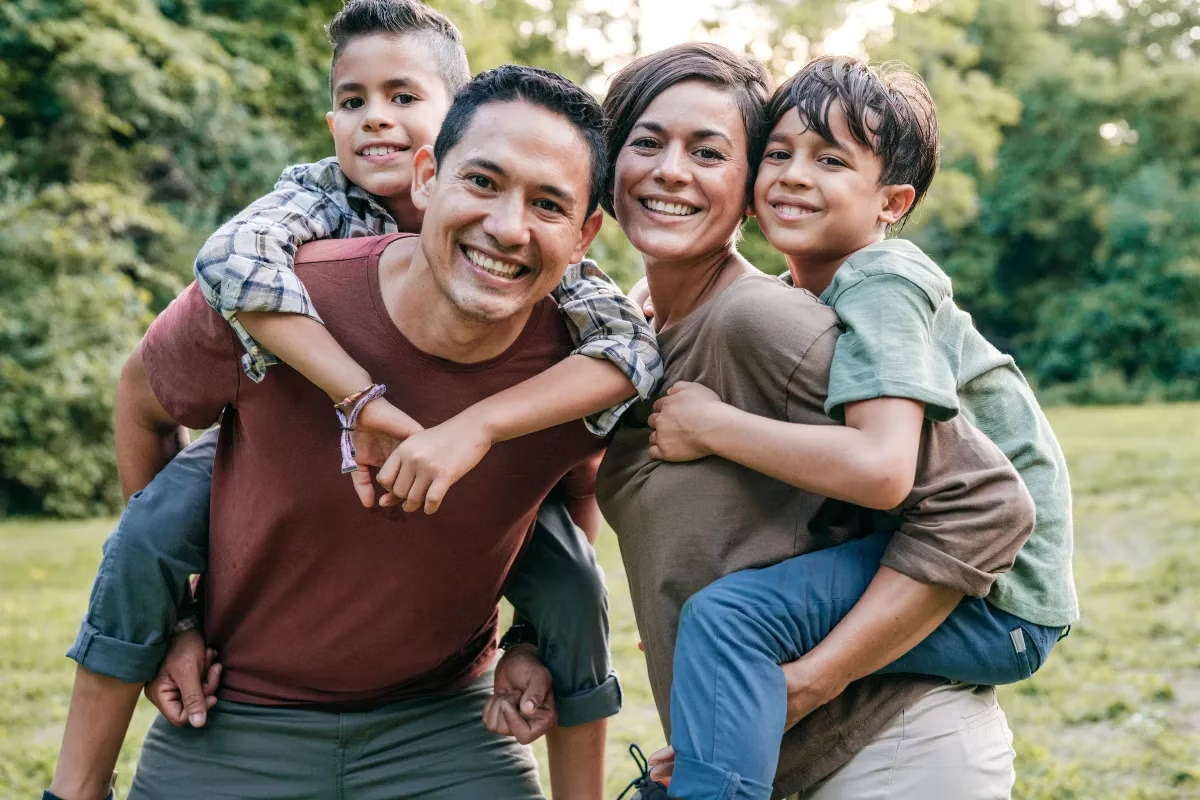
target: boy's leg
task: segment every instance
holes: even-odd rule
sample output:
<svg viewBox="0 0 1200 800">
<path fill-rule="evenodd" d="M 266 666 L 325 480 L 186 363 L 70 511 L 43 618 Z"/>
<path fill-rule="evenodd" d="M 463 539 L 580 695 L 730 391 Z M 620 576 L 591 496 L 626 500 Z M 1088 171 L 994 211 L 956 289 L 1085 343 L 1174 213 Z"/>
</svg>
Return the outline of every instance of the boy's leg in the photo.
<svg viewBox="0 0 1200 800">
<path fill-rule="evenodd" d="M 177 455 L 143 490 L 132 497 L 114 532 L 107 538 L 86 614 L 68 656 L 79 663 L 60 754 L 51 790 L 62 797 L 102 796 L 96 789 L 103 784 L 114 766 L 142 684 L 152 679 L 166 651 L 176 619 L 176 609 L 185 594 L 188 577 L 207 568 L 208 516 L 212 466 L 217 433 L 214 429 Z"/>
<path fill-rule="evenodd" d="M 608 644 L 609 630 L 607 593 L 603 575 L 590 544 L 571 519 L 565 506 L 551 495 L 541 507 L 529 546 L 516 566 L 506 592 L 506 598 L 537 632 L 541 660 L 551 673 L 560 726 L 575 726 L 613 716 L 621 709 L 622 695 L 618 677 L 612 669 Z"/>
<path fill-rule="evenodd" d="M 189 577 L 207 570 L 211 480 L 218 430 L 214 428 L 175 456 L 145 488 L 132 496 L 116 528 L 106 540 L 87 609 L 76 640 L 67 655 L 89 671 L 130 683 L 143 683 L 152 679 L 165 655 L 176 620 L 176 611 L 186 594 Z"/>
<path fill-rule="evenodd" d="M 728 575 L 698 593 L 683 607 L 675 655 L 672 697 L 672 740 L 677 756 L 671 792 L 687 798 L 768 796 L 757 794 L 773 779 L 786 711 L 786 689 L 780 665 L 797 659 L 826 637 L 861 597 L 877 571 L 891 534 L 878 534 L 761 569 Z M 978 598 L 965 598 L 946 621 L 910 652 L 880 672 L 931 674 L 970 684 L 1010 683 L 1026 678 L 1037 669 L 1059 631 L 1024 622 Z M 742 782 L 747 788 L 740 794 L 714 794 L 699 787 L 718 785 Z"/>
<path fill-rule="evenodd" d="M 671 701 L 671 743 L 675 750 L 675 764 L 668 796 L 698 800 L 767 800 L 770 796 L 786 719 L 786 686 L 781 664 L 793 661 L 816 646 L 859 600 L 876 572 L 891 534 L 880 534 L 801 556 L 765 568 L 734 573 L 718 580 L 689 599 L 681 611 L 674 661 Z"/>
</svg>

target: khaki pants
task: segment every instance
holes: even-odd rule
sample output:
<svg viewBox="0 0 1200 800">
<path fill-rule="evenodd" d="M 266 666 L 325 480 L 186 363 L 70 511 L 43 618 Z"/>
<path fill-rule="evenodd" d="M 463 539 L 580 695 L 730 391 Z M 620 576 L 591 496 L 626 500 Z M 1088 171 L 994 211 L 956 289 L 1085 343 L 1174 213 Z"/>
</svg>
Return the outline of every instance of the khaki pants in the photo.
<svg viewBox="0 0 1200 800">
<path fill-rule="evenodd" d="M 817 785 L 795 796 L 791 800 L 1009 800 L 1015 780 L 1012 734 L 991 686 L 946 685 L 932 691 L 899 716 L 856 756 Z"/>
</svg>

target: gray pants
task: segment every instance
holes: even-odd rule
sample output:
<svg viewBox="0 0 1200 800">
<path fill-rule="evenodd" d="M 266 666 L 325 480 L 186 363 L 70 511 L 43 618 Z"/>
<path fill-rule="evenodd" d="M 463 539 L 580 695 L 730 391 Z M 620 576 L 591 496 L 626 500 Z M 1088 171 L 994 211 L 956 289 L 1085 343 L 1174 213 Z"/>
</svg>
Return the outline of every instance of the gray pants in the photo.
<svg viewBox="0 0 1200 800">
<path fill-rule="evenodd" d="M 147 682 L 153 678 L 166 652 L 178 607 L 186 595 L 189 576 L 207 571 L 210 501 L 213 461 L 219 431 L 214 428 L 176 456 L 143 490 L 132 496 L 116 528 L 104 543 L 103 555 L 77 639 L 67 655 L 92 672 L 127 682 Z M 610 716 L 619 712 L 623 694 L 610 660 L 607 591 L 592 548 L 560 502 L 550 497 L 541 507 L 529 546 L 510 579 L 506 596 L 538 632 L 542 660 L 552 674 L 559 724 L 570 727 Z"/>
<path fill-rule="evenodd" d="M 429 800 L 524 800 L 543 798 L 532 753 L 511 739 L 486 732 L 481 720 L 482 706 L 491 693 L 491 674 L 461 692 L 399 702 L 369 711 L 339 714 L 319 711 L 218 702 L 204 728 L 174 728 L 159 715 L 148 732 L 129 796 L 130 800 L 215 800 L 219 798 L 246 800 L 397 800 L 408 797 Z"/>
</svg>

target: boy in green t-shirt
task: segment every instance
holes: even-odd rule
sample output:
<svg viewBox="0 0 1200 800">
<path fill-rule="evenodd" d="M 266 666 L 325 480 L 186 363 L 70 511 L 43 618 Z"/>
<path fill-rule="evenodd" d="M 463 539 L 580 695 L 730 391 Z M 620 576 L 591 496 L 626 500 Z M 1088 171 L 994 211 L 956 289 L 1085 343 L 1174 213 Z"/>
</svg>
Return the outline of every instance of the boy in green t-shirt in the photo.
<svg viewBox="0 0 1200 800">
<path fill-rule="evenodd" d="M 798 463 L 810 464 L 811 482 L 799 487 L 881 511 L 899 507 L 913 487 L 922 427 L 963 413 L 1010 458 L 1035 502 L 1037 520 L 1031 537 L 985 598 L 965 597 L 931 609 L 928 637 L 892 649 L 892 664 L 874 664 L 861 670 L 927 674 L 972 684 L 1011 683 L 1031 676 L 1079 614 L 1071 570 L 1072 534 L 1070 489 L 1064 458 L 1034 395 L 1012 359 L 987 342 L 953 301 L 949 279 L 918 247 L 904 240 L 884 240 L 889 229 L 904 221 L 929 188 L 937 169 L 939 136 L 934 103 L 920 77 L 906 68 L 875 69 L 851 57 L 816 58 L 777 90 L 767 109 L 772 128 L 757 175 L 753 201 L 758 223 L 771 244 L 788 258 L 789 281 L 835 308 L 843 325 L 831 367 L 826 411 L 845 426 L 740 424 L 748 417 L 699 384 L 677 383 L 656 406 L 654 458 L 685 462 L 711 453 L 750 466 L 758 452 L 786 450 Z M 672 774 L 670 797 L 768 797 L 775 763 L 760 754 L 777 752 L 785 728 L 842 692 L 857 675 L 832 674 L 820 644 L 872 587 L 890 534 L 879 534 L 762 569 L 729 575 L 702 590 L 684 607 L 678 633 L 671 704 L 672 747 L 651 756 L 654 779 Z M 738 697 L 743 707 L 735 716 L 716 711 L 718 695 Z"/>
</svg>

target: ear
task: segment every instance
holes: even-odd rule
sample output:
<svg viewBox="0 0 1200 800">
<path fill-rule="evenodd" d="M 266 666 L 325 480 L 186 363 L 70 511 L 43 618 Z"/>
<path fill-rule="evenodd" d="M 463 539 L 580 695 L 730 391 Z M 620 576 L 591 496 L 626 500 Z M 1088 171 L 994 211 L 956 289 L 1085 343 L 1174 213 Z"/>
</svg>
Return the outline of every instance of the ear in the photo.
<svg viewBox="0 0 1200 800">
<path fill-rule="evenodd" d="M 583 260 L 594 239 L 602 227 L 603 219 L 603 212 L 598 207 L 585 221 L 581 229 L 580 238 L 570 257 L 570 263 L 574 264 Z"/>
<path fill-rule="evenodd" d="M 904 217 L 912 207 L 915 199 L 915 190 L 913 186 L 908 184 L 890 185 L 883 187 L 883 205 L 879 217 L 879 222 L 889 226 L 897 222 Z"/>
<path fill-rule="evenodd" d="M 414 154 L 413 167 L 413 178 L 411 194 L 413 205 L 422 212 L 429 206 L 437 175 L 437 164 L 432 145 L 424 145 Z"/>
<path fill-rule="evenodd" d="M 334 130 L 334 115 L 333 111 L 329 111 L 325 116 L 329 130 L 332 136 Z"/>
</svg>

